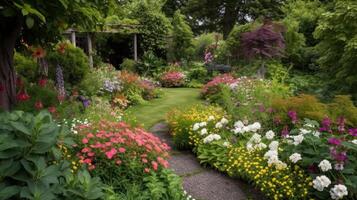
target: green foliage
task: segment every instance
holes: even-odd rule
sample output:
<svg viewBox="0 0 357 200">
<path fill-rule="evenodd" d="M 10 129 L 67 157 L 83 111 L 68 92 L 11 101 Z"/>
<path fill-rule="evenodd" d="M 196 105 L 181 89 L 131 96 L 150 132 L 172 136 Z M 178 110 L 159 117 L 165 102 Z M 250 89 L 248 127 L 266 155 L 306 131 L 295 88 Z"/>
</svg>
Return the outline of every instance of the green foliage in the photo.
<svg viewBox="0 0 357 200">
<path fill-rule="evenodd" d="M 272 101 L 272 106 L 275 110 L 277 115 L 282 119 L 288 120 L 287 112 L 291 110 L 296 111 L 299 118 L 303 119 L 307 118 L 318 121 L 322 121 L 326 117 L 331 117 L 335 121 L 337 121 L 338 117 L 344 117 L 346 120 L 346 124 L 352 127 L 356 127 L 357 117 L 357 108 L 353 104 L 349 96 L 336 96 L 334 100 L 330 103 L 326 104 L 320 101 L 316 97 L 311 95 L 302 94 L 297 96 L 286 98 L 274 98 Z"/>
<path fill-rule="evenodd" d="M 32 84 L 30 85 L 26 88 L 27 92 L 30 96 L 30 99 L 26 101 L 17 103 L 16 108 L 17 110 L 21 110 L 27 112 L 33 112 L 31 113 L 37 112 L 37 110 L 34 104 L 38 101 L 42 102 L 43 108 L 47 108 L 52 106 L 56 106 L 60 103 L 59 102 L 57 98 L 57 93 L 54 86 L 53 82 L 49 82 L 45 85 L 47 86 L 42 87 L 36 84 Z"/>
<path fill-rule="evenodd" d="M 181 185 L 181 179 L 171 171 L 167 169 L 163 170 L 159 173 L 152 173 L 148 176 L 144 178 L 144 183 L 147 189 L 150 199 L 156 200 L 163 199 L 181 200 L 184 199 L 183 196 L 183 191 Z"/>
<path fill-rule="evenodd" d="M 164 64 L 163 60 L 159 59 L 153 52 L 154 51 L 148 51 L 146 52 L 145 52 L 141 60 L 137 65 L 137 72 L 142 75 L 145 76 L 150 76 L 157 77 L 162 71 L 163 70 L 162 67 Z"/>
<path fill-rule="evenodd" d="M 50 76 L 54 78 L 55 76 L 55 70 L 58 63 L 63 69 L 63 74 L 65 83 L 69 83 L 73 85 L 75 85 L 81 82 L 81 81 L 89 71 L 88 57 L 85 54 L 82 49 L 75 47 L 68 43 L 64 53 L 63 54 L 57 51 L 52 51 L 48 53 L 48 59 L 51 64 L 50 71 Z"/>
<path fill-rule="evenodd" d="M 78 172 L 78 176 L 72 175 L 70 171 L 70 164 L 66 161 L 61 160 L 63 156 L 58 145 L 64 145 L 69 147 L 75 143 L 68 137 L 66 130 L 53 121 L 51 115 L 47 112 L 42 112 L 35 116 L 21 111 L 17 111 L 10 113 L 0 113 L 1 134 L 0 141 L 1 146 L 0 151 L 0 177 L 2 181 L 0 187 L 1 199 L 49 199 L 100 199 L 102 196 L 99 179 L 91 179 L 87 171 Z M 62 177 L 65 177 L 64 181 Z"/>
<path fill-rule="evenodd" d="M 25 55 L 18 52 L 15 52 L 14 59 L 14 63 L 16 70 L 17 74 L 29 81 L 31 82 L 35 82 L 37 77 L 36 78 L 37 72 L 37 64 L 34 59 L 33 59 L 30 57 Z"/>
<path fill-rule="evenodd" d="M 139 30 L 141 34 L 141 41 L 139 44 L 142 50 L 148 51 L 149 50 L 154 51 L 158 55 L 163 56 L 165 55 L 164 51 L 167 45 L 166 38 L 169 34 L 170 28 L 171 30 L 171 25 L 169 20 L 161 11 L 162 6 L 163 6 L 161 1 L 156 1 L 144 0 L 142 1 L 133 2 L 132 9 L 130 16 L 131 17 L 138 20 L 140 24 Z"/>
<path fill-rule="evenodd" d="M 135 61 L 131 59 L 125 58 L 120 66 L 122 70 L 130 71 L 132 72 L 136 72 L 136 63 L 137 65 L 136 61 Z"/>
<path fill-rule="evenodd" d="M 194 48 L 194 52 L 196 60 L 202 60 L 204 59 L 204 55 L 205 51 L 206 50 L 208 46 L 212 45 L 215 41 L 215 35 L 218 33 L 208 33 L 206 34 L 202 34 L 197 37 L 193 40 Z"/>
<path fill-rule="evenodd" d="M 190 27 L 187 23 L 184 14 L 183 16 L 179 10 L 178 10 L 174 13 L 172 21 L 172 31 L 171 35 L 172 39 L 171 43 L 169 45 L 168 53 L 169 59 L 175 61 L 179 61 L 183 59 L 188 59 L 193 46 L 192 41 L 193 37 L 193 33 Z"/>
<path fill-rule="evenodd" d="M 200 144 L 197 148 L 197 156 L 200 161 L 200 164 L 206 165 L 210 165 L 219 170 L 220 171 L 225 171 L 226 169 L 226 165 L 228 162 L 228 149 L 221 144 L 215 143 L 213 143 L 209 145 L 204 144 Z"/>
<path fill-rule="evenodd" d="M 336 77 L 331 80 L 331 89 L 341 92 L 353 94 L 355 98 L 357 91 L 357 73 L 355 65 L 357 61 L 357 23 L 355 23 L 357 19 L 357 2 L 352 0 L 335 0 L 333 4 L 332 10 L 325 12 L 320 19 L 319 24 L 314 33 L 314 36 L 321 41 L 317 46 L 321 56 L 319 62 L 327 74 L 331 77 Z"/>
</svg>

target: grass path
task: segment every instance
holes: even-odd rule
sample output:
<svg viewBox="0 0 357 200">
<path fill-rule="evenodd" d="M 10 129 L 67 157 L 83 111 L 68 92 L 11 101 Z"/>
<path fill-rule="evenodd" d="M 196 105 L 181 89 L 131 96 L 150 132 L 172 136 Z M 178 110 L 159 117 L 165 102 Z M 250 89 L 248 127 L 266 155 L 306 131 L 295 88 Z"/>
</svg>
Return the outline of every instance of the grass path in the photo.
<svg viewBox="0 0 357 200">
<path fill-rule="evenodd" d="M 162 97 L 147 102 L 146 104 L 134 106 L 126 110 L 126 114 L 130 115 L 135 117 L 139 123 L 143 125 L 144 128 L 148 129 L 158 122 L 164 120 L 166 115 L 172 108 L 177 107 L 183 107 L 200 103 L 203 101 L 199 99 L 199 89 L 189 88 L 164 88 L 163 91 L 164 93 Z"/>
</svg>

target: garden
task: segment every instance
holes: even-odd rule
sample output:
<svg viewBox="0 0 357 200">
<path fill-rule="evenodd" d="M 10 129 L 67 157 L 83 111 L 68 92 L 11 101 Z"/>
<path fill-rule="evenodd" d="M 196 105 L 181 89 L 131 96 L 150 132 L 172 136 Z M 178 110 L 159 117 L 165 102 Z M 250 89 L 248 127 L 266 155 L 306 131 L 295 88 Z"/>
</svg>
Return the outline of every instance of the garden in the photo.
<svg viewBox="0 0 357 200">
<path fill-rule="evenodd" d="M 40 200 L 63 199 L 146 200 L 297 199 L 357 199 L 357 67 L 357 2 L 353 0 L 259 0 L 255 1 L 195 0 L 132 0 L 128 1 L 64 0 L 5 0 L 0 2 L 0 199 L 29 199 Z"/>
</svg>

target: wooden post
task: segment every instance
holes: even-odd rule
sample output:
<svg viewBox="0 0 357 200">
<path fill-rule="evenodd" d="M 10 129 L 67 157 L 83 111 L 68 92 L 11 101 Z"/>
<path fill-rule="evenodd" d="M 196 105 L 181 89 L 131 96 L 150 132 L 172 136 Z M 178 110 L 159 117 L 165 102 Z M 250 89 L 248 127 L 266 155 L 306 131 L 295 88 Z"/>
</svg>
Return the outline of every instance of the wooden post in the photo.
<svg viewBox="0 0 357 200">
<path fill-rule="evenodd" d="M 138 60 L 137 45 L 137 35 L 135 32 L 134 37 L 134 60 L 137 61 Z"/>
<path fill-rule="evenodd" d="M 75 47 L 76 45 L 76 35 L 74 30 L 72 30 L 71 33 L 71 42 Z"/>
<path fill-rule="evenodd" d="M 87 33 L 87 42 L 88 52 L 89 64 L 92 69 L 93 67 L 93 57 L 92 46 L 92 42 L 90 33 Z"/>
</svg>

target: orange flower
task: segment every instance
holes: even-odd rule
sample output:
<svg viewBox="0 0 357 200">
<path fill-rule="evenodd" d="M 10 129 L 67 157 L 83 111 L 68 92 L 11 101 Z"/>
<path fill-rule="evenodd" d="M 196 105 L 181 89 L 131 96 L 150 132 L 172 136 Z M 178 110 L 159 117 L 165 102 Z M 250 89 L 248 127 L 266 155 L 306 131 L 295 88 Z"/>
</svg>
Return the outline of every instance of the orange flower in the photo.
<svg viewBox="0 0 357 200">
<path fill-rule="evenodd" d="M 42 47 L 38 47 L 34 49 L 32 55 L 34 58 L 41 58 L 45 57 L 46 53 L 46 52 Z"/>
<path fill-rule="evenodd" d="M 63 42 L 65 43 L 60 43 L 58 46 L 57 50 L 60 54 L 64 54 L 67 47 L 67 43 Z"/>
</svg>

